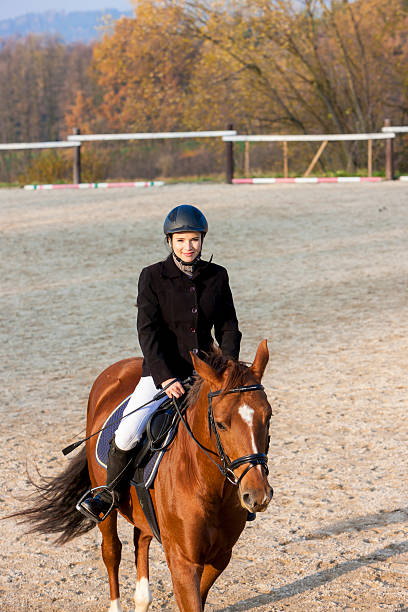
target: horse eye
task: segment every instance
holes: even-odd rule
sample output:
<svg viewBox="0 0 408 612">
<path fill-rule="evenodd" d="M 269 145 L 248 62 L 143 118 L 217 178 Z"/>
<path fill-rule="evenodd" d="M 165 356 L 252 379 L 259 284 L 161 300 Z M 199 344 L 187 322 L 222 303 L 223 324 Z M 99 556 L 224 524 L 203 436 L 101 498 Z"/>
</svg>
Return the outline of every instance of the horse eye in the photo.
<svg viewBox="0 0 408 612">
<path fill-rule="evenodd" d="M 223 423 L 219 422 L 216 423 L 216 424 L 218 428 L 219 429 L 225 431 L 227 429 Z"/>
</svg>

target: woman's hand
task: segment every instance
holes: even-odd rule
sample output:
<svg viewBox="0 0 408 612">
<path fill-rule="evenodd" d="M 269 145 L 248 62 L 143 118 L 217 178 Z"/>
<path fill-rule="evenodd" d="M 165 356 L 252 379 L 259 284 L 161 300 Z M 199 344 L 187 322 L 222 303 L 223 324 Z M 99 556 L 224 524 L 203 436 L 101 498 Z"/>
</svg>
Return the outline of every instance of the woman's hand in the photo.
<svg viewBox="0 0 408 612">
<path fill-rule="evenodd" d="M 180 381 L 174 379 L 169 379 L 167 380 L 162 382 L 161 384 L 162 388 L 166 387 L 172 380 L 174 381 L 173 384 L 172 384 L 165 389 L 165 392 L 169 398 L 175 397 L 178 398 L 182 396 L 185 392 L 185 391 Z"/>
</svg>

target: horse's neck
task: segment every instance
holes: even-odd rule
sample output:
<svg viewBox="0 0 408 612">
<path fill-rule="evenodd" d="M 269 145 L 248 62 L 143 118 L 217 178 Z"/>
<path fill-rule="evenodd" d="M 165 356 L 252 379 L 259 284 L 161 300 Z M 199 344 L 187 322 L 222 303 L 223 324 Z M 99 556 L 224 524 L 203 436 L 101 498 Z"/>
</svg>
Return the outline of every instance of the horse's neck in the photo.
<svg viewBox="0 0 408 612">
<path fill-rule="evenodd" d="M 199 396 L 195 404 L 190 407 L 186 416 L 189 426 L 194 437 L 206 450 L 206 452 L 193 440 L 184 426 L 180 424 L 177 438 L 178 446 L 178 452 L 188 466 L 193 476 L 201 482 L 208 478 L 214 484 L 218 483 L 221 487 L 224 482 L 224 478 L 215 464 L 220 462 L 216 448 L 215 437 L 210 435 L 208 423 L 208 399 L 209 385 L 203 382 Z M 208 456 L 212 457 L 212 461 Z"/>
<path fill-rule="evenodd" d="M 210 389 L 208 384 L 204 381 L 201 388 L 197 401 L 190 409 L 190 413 L 189 418 L 191 430 L 200 443 L 207 447 L 212 446 L 210 438 L 210 434 L 208 424 L 208 393 Z"/>
</svg>

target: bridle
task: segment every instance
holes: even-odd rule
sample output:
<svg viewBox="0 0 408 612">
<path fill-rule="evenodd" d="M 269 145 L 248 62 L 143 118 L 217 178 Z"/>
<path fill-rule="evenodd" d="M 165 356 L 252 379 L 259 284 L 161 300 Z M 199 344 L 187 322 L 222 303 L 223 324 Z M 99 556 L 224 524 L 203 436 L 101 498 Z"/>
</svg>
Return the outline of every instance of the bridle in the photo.
<svg viewBox="0 0 408 612">
<path fill-rule="evenodd" d="M 221 461 L 221 465 L 210 456 L 205 448 L 195 437 L 178 406 L 174 399 L 174 405 L 179 416 L 186 428 L 189 434 L 208 457 L 218 468 L 227 480 L 233 485 L 238 486 L 243 478 L 251 468 L 261 465 L 267 476 L 269 473 L 267 462 L 267 454 L 263 453 L 256 453 L 244 456 L 232 461 L 229 458 L 224 449 L 221 441 L 219 428 L 215 420 L 212 403 L 212 399 L 220 395 L 254 391 L 261 391 L 265 388 L 260 384 L 255 384 L 251 385 L 246 385 L 234 388 L 227 391 L 220 390 L 208 392 L 208 414 L 209 434 L 214 433 L 218 452 L 218 456 Z M 239 478 L 235 475 L 234 470 L 247 463 L 248 465 Z"/>
<path fill-rule="evenodd" d="M 250 469 L 259 465 L 263 467 L 267 476 L 269 473 L 267 462 L 267 454 L 263 453 L 256 453 L 244 456 L 232 461 L 225 452 L 221 442 L 219 428 L 215 420 L 212 404 L 212 398 L 221 395 L 244 392 L 264 390 L 263 384 L 254 384 L 234 388 L 227 391 L 219 390 L 207 393 L 209 402 L 208 409 L 208 418 L 210 437 L 212 431 L 214 432 L 219 456 L 220 457 L 226 478 L 234 485 L 239 486 L 240 482 Z M 236 476 L 234 470 L 247 463 L 249 464 L 238 479 Z"/>
</svg>

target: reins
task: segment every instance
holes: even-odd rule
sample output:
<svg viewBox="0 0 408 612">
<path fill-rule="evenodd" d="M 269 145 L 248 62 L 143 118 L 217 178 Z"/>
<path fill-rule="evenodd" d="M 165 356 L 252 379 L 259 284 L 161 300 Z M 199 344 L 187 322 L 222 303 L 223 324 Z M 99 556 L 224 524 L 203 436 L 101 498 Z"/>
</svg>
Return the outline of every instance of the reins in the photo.
<svg viewBox="0 0 408 612">
<path fill-rule="evenodd" d="M 127 414 L 120 417 L 87 437 L 80 440 L 62 449 L 62 453 L 66 455 L 72 452 L 76 448 L 91 438 L 100 433 L 106 429 L 126 418 L 135 412 L 157 400 L 161 399 L 166 395 L 165 390 L 171 385 L 178 379 L 173 379 L 164 387 L 150 400 L 144 404 L 137 407 L 133 410 Z M 180 382 L 184 385 L 190 385 L 193 379 L 191 376 L 186 379 Z"/>
<path fill-rule="evenodd" d="M 212 399 L 220 395 L 263 390 L 265 388 L 260 384 L 253 384 L 234 388 L 227 391 L 219 390 L 208 393 L 208 420 L 210 437 L 212 432 L 214 432 L 218 452 L 218 456 L 221 461 L 221 465 L 213 459 L 206 448 L 197 440 L 183 414 L 183 406 L 181 410 L 175 397 L 173 397 L 173 404 L 177 414 L 190 436 L 198 446 L 231 484 L 238 486 L 243 478 L 249 470 L 258 465 L 262 466 L 268 476 L 267 454 L 263 453 L 256 453 L 244 456 L 232 461 L 225 452 L 221 440 L 218 427 L 215 420 L 212 403 Z M 164 397 L 166 388 L 174 383 L 173 379 L 165 388 L 160 391 L 148 402 L 136 408 L 128 414 L 121 417 L 109 425 L 109 427 L 113 424 L 118 423 L 123 419 L 154 401 Z M 62 450 L 63 455 L 67 455 L 80 445 L 101 432 L 108 427 L 106 426 L 86 437 L 68 446 Z M 234 470 L 245 464 L 249 464 L 238 479 L 236 476 Z M 192 381 L 192 376 L 182 382 L 183 386 L 188 386 Z M 170 444 L 174 437 L 174 435 L 164 446 L 157 450 L 165 450 Z"/>
<path fill-rule="evenodd" d="M 267 455 L 264 453 L 256 453 L 241 457 L 233 461 L 231 461 L 223 448 L 219 433 L 219 429 L 215 421 L 212 403 L 212 398 L 220 395 L 224 395 L 234 393 L 246 392 L 263 390 L 265 388 L 260 384 L 253 384 L 234 388 L 227 391 L 219 390 L 208 393 L 208 413 L 209 433 L 214 432 L 216 440 L 218 455 L 221 461 L 221 465 L 213 459 L 205 447 L 197 440 L 178 405 L 177 401 L 173 397 L 173 403 L 180 419 L 183 423 L 189 435 L 199 447 L 216 466 L 223 475 L 233 485 L 238 486 L 243 478 L 249 470 L 260 464 L 265 470 L 267 476 L 269 472 L 267 461 Z M 239 478 L 236 477 L 234 470 L 247 463 L 249 464 Z"/>
</svg>

